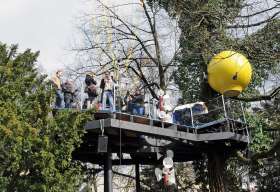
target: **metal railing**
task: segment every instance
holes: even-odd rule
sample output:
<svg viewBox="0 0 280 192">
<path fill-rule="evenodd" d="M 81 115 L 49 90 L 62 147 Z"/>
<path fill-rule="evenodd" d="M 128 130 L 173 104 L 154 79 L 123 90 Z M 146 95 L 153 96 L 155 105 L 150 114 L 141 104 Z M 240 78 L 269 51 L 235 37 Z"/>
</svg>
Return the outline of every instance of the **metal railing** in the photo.
<svg viewBox="0 0 280 192">
<path fill-rule="evenodd" d="M 224 126 L 225 130 L 216 130 L 219 131 L 228 131 L 241 133 L 245 135 L 249 136 L 249 132 L 245 115 L 244 108 L 244 104 L 240 101 L 235 100 L 225 97 L 222 95 L 215 98 L 209 100 L 205 102 L 208 109 L 208 113 L 198 114 L 194 114 L 192 108 L 190 108 L 189 115 L 186 115 L 184 121 L 184 125 L 194 129 L 197 129 L 215 121 L 219 121 L 226 120 L 226 125 Z M 151 98 L 149 93 L 146 98 L 146 112 L 145 116 L 149 117 L 151 119 L 155 120 L 159 120 L 158 115 L 158 108 L 157 110 L 158 100 Z M 117 103 L 116 101 L 118 92 L 115 85 L 114 87 L 113 96 L 113 111 L 116 111 L 116 109 L 121 113 L 121 107 L 116 108 Z M 83 93 L 81 93 L 80 97 L 77 101 L 79 104 L 80 109 L 83 109 L 83 98 L 84 100 Z M 83 91 L 83 86 L 80 90 Z M 99 98 L 96 98 L 98 103 Z"/>
</svg>

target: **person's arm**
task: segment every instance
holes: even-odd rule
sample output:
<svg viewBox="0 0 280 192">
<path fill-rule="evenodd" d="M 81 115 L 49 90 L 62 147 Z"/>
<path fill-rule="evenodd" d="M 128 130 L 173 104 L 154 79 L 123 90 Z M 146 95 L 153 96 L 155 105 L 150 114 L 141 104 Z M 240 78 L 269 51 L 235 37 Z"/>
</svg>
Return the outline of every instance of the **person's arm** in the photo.
<svg viewBox="0 0 280 192">
<path fill-rule="evenodd" d="M 102 79 L 100 85 L 100 89 L 104 90 L 105 86 L 105 83 L 104 79 Z"/>
<path fill-rule="evenodd" d="M 84 83 L 85 81 L 86 86 L 89 86 L 89 82 L 88 77 L 86 77 Z"/>
<path fill-rule="evenodd" d="M 118 87 L 118 83 L 113 77 L 112 75 L 111 78 L 115 87 Z"/>
<path fill-rule="evenodd" d="M 94 85 L 98 85 L 97 84 L 96 80 L 92 78 L 92 82 Z"/>
<path fill-rule="evenodd" d="M 85 86 L 84 91 L 84 93 L 88 93 L 88 86 Z"/>
<path fill-rule="evenodd" d="M 66 86 L 64 82 L 62 85 L 61 83 L 61 88 L 62 92 L 66 92 L 67 88 L 66 90 Z"/>
<path fill-rule="evenodd" d="M 117 82 L 115 80 L 112 75 L 111 78 L 114 84 L 115 83 Z"/>
<path fill-rule="evenodd" d="M 141 103 L 139 104 L 144 103 L 144 95 L 138 95 L 136 96 L 135 97 L 135 102 L 137 103 Z"/>
</svg>

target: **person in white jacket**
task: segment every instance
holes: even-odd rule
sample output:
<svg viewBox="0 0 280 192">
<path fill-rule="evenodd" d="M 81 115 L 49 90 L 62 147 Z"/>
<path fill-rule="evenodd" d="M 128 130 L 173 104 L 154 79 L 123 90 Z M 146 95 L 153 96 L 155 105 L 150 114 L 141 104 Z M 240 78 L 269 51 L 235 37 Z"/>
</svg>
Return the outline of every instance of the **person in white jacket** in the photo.
<svg viewBox="0 0 280 192">
<path fill-rule="evenodd" d="M 62 79 L 63 74 L 62 70 L 58 70 L 51 79 L 51 81 L 53 84 L 56 90 L 56 95 L 55 108 L 61 108 L 65 107 L 63 106 L 63 102 L 64 98 L 62 90 L 62 82 L 61 77 Z"/>
</svg>

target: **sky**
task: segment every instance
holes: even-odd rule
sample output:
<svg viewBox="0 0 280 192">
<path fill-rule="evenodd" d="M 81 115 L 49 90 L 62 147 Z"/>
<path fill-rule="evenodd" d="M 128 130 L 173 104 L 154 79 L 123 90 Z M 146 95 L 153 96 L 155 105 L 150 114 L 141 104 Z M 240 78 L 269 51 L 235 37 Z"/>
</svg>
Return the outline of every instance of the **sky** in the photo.
<svg viewBox="0 0 280 192">
<path fill-rule="evenodd" d="M 38 61 L 38 65 L 42 67 L 45 72 L 50 74 L 56 70 L 62 68 L 66 65 L 70 65 L 74 63 L 74 54 L 70 51 L 77 36 L 77 17 L 87 10 L 89 3 L 93 4 L 93 1 L 85 0 L 0 0 L 0 42 L 8 44 L 18 44 L 21 51 L 30 47 L 34 51 L 40 51 L 40 55 Z M 123 0 L 103 0 L 101 1 L 107 4 L 118 3 L 123 2 Z M 271 4 L 272 0 L 268 0 L 269 4 Z M 126 0 L 133 2 L 134 0 Z"/>
<path fill-rule="evenodd" d="M 70 55 L 71 43 L 72 39 L 75 38 L 75 32 L 76 28 L 75 19 L 85 9 L 85 0 L 0 0 L 0 42 L 8 44 L 18 44 L 21 51 L 30 48 L 34 51 L 40 51 L 40 55 L 37 63 L 43 68 L 45 73 L 50 73 L 59 68 L 62 68 L 72 59 Z"/>
<path fill-rule="evenodd" d="M 18 44 L 20 51 L 30 48 L 34 51 L 40 51 L 40 55 L 38 59 L 38 65 L 44 73 L 50 74 L 54 72 L 58 69 L 63 69 L 65 66 L 73 64 L 75 62 L 73 53 L 70 48 L 73 48 L 73 44 L 78 37 L 77 25 L 78 17 L 79 17 L 88 10 L 93 1 L 87 0 L 0 0 L 0 42 L 10 45 L 11 44 Z M 111 4 L 117 0 L 103 0 L 108 4 Z M 120 2 L 121 0 L 116 1 Z"/>
</svg>

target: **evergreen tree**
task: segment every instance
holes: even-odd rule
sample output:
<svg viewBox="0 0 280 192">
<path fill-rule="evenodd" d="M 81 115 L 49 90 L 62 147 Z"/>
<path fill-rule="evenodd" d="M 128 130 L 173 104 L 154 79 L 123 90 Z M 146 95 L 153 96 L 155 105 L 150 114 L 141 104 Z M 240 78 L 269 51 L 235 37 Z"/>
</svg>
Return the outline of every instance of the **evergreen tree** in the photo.
<svg viewBox="0 0 280 192">
<path fill-rule="evenodd" d="M 79 164 L 72 161 L 71 154 L 75 147 L 79 145 L 83 131 L 83 125 L 87 119 L 86 115 L 75 112 L 58 112 L 56 116 L 52 116 L 50 105 L 53 99 L 53 92 L 48 84 L 45 80 L 45 76 L 39 74 L 36 69 L 36 62 L 39 52 L 33 52 L 29 49 L 19 54 L 17 45 L 10 46 L 0 43 L 0 143 L 0 191 L 41 191 L 76 191 L 81 181 L 81 169 Z"/>
</svg>

